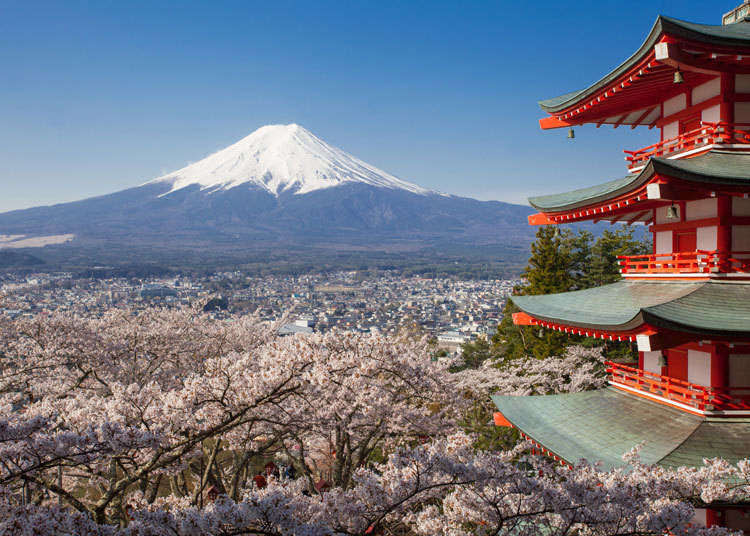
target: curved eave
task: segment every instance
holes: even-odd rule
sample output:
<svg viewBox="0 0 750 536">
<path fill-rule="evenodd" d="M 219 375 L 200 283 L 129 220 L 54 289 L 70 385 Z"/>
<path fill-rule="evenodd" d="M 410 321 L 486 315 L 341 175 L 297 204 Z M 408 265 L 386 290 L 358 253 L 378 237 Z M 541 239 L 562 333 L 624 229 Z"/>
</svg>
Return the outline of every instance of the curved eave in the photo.
<svg viewBox="0 0 750 536">
<path fill-rule="evenodd" d="M 630 395 L 611 387 L 600 390 L 556 395 L 519 397 L 507 396 L 493 396 L 493 401 L 504 417 L 527 436 L 571 464 L 583 459 L 592 463 L 599 461 L 607 469 L 625 466 L 622 456 L 641 443 L 641 462 L 671 467 L 682 466 L 701 466 L 704 458 L 721 457 L 733 463 L 750 456 L 750 419 L 706 419 Z"/>
<path fill-rule="evenodd" d="M 731 48 L 740 47 L 744 50 L 750 47 L 750 23 L 743 22 L 725 26 L 705 25 L 693 23 L 659 15 L 646 39 L 636 52 L 611 72 L 589 87 L 546 100 L 539 101 L 540 108 L 550 114 L 556 114 L 575 106 L 588 99 L 595 93 L 605 88 L 645 59 L 653 50 L 653 48 L 665 34 L 671 36 L 709 45 Z"/>
<path fill-rule="evenodd" d="M 750 282 L 712 281 L 693 282 L 675 281 L 640 281 L 624 280 L 616 283 L 590 289 L 563 293 L 533 296 L 510 296 L 512 300 L 521 311 L 538 322 L 587 330 L 596 333 L 629 334 L 654 328 L 661 328 L 672 331 L 704 337 L 713 337 L 732 340 L 750 340 Z"/>
<path fill-rule="evenodd" d="M 642 313 L 644 308 L 669 302 L 692 292 L 701 286 L 701 283 L 642 282 L 622 281 L 608 285 L 576 291 L 554 294 L 530 296 L 511 296 L 511 299 L 519 309 L 533 318 L 562 325 L 594 330 L 614 332 L 631 332 L 644 324 Z"/>
<path fill-rule="evenodd" d="M 594 186 L 551 195 L 533 197 L 528 199 L 531 206 L 544 213 L 554 213 L 574 210 L 605 202 L 628 193 L 646 184 L 653 174 L 647 174 L 650 170 L 648 165 L 640 173 L 613 180 Z M 572 201 L 566 202 L 569 198 Z"/>
<path fill-rule="evenodd" d="M 678 159 L 652 158 L 639 173 L 631 175 L 595 186 L 552 195 L 529 198 L 529 203 L 538 210 L 546 214 L 558 213 L 577 210 L 594 206 L 612 201 L 642 188 L 656 176 L 673 178 L 689 182 L 721 186 L 733 189 L 739 187 L 750 188 L 750 154 L 733 151 L 712 150 L 705 154 L 691 158 Z"/>
</svg>

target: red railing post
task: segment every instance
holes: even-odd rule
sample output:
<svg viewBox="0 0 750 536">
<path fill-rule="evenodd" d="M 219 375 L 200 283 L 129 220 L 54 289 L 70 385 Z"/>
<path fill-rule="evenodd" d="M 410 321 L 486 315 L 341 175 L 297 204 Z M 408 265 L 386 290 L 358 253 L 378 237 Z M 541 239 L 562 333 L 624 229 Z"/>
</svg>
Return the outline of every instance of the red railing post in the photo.
<svg viewBox="0 0 750 536">
<path fill-rule="evenodd" d="M 750 393 L 743 397 L 731 395 L 732 389 L 715 388 L 699 385 L 620 364 L 612 362 L 605 362 L 607 372 L 610 376 L 610 381 L 630 386 L 645 392 L 649 392 L 670 400 L 687 405 L 702 411 L 710 409 L 719 411 L 728 409 L 750 411 Z M 750 387 L 734 387 L 733 390 L 745 390 L 750 391 Z"/>
</svg>

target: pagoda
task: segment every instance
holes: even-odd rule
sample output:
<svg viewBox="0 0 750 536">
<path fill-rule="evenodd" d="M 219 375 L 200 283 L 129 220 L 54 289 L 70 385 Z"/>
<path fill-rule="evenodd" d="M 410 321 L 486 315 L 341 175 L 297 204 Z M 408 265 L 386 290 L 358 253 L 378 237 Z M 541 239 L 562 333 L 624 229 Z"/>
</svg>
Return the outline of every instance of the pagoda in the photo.
<svg viewBox="0 0 750 536">
<path fill-rule="evenodd" d="M 530 225 L 554 225 L 584 221 L 647 225 L 654 238 L 652 254 L 620 258 L 621 281 L 600 287 L 551 295 L 511 297 L 520 311 L 512 316 L 515 324 L 616 341 L 630 341 L 638 345 L 638 366 L 608 363 L 608 387 L 600 390 L 559 395 L 519 397 L 496 396 L 495 424 L 515 427 L 541 452 L 569 465 L 584 459 L 612 468 L 624 465 L 622 454 L 642 443 L 641 461 L 668 467 L 701 466 L 704 458 L 721 457 L 733 463 L 750 456 L 750 4 L 750 0 L 724 16 L 722 25 L 705 25 L 659 16 L 643 44 L 624 62 L 591 86 L 539 103 L 546 116 L 540 120 L 541 129 L 573 128 L 582 125 L 657 129 L 660 141 L 642 149 L 624 151 L 627 175 L 592 187 L 529 199 L 538 213 L 529 216 Z M 747 506 L 729 504 L 700 509 L 696 522 L 750 531 Z"/>
</svg>

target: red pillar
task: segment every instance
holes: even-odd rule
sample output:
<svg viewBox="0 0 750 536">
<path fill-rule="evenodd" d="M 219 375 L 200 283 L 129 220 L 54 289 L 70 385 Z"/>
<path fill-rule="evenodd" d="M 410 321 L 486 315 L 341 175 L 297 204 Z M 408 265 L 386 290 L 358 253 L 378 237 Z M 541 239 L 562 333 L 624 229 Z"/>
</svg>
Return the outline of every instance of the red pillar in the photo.
<svg viewBox="0 0 750 536">
<path fill-rule="evenodd" d="M 706 527 L 709 528 L 715 526 L 722 526 L 722 512 L 714 509 L 706 509 Z"/>
<path fill-rule="evenodd" d="M 719 195 L 717 199 L 717 214 L 719 221 L 717 236 L 717 250 L 721 252 L 731 252 L 731 231 L 732 203 L 731 196 L 727 195 Z"/>
<path fill-rule="evenodd" d="M 734 73 L 721 73 L 721 92 L 720 115 L 720 121 L 730 123 L 734 123 L 734 112 L 735 90 L 735 77 Z"/>
<path fill-rule="evenodd" d="M 715 344 L 712 352 L 711 353 L 711 387 L 718 388 L 726 388 L 730 386 L 729 369 L 729 347 L 725 344 Z"/>
</svg>

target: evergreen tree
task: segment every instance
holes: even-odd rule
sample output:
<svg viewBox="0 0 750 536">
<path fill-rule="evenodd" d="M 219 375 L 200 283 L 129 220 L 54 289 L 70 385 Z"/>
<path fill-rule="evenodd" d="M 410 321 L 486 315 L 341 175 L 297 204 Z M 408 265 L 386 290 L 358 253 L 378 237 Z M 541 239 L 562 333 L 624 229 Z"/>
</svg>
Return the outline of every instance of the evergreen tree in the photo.
<svg viewBox="0 0 750 536">
<path fill-rule="evenodd" d="M 575 256 L 572 252 L 572 234 L 566 230 L 561 231 L 555 226 L 544 226 L 537 231 L 536 239 L 531 248 L 531 255 L 526 269 L 522 275 L 529 283 L 525 286 L 515 289 L 517 294 L 536 295 L 563 292 L 570 290 L 574 283 L 573 272 Z M 507 361 L 527 355 L 543 358 L 552 355 L 559 355 L 566 346 L 568 337 L 556 332 L 539 328 L 514 326 L 511 315 L 519 310 L 509 299 L 504 310 L 504 315 L 493 341 Z"/>
<path fill-rule="evenodd" d="M 622 255 L 639 255 L 651 252 L 651 243 L 635 238 L 635 228 L 619 228 L 614 231 L 607 229 L 594 242 L 592 233 L 584 230 L 576 233 L 553 226 L 545 226 L 538 230 L 528 265 L 523 274 L 528 283 L 515 289 L 514 294 L 538 295 L 579 290 L 613 283 L 621 278 L 617 256 Z M 514 326 L 511 315 L 519 310 L 509 299 L 505 307 L 502 320 L 488 348 L 483 355 L 491 355 L 496 359 L 510 360 L 529 355 L 542 358 L 561 354 L 566 346 L 573 344 L 582 344 L 586 346 L 603 346 L 605 355 L 611 359 L 632 359 L 635 355 L 631 344 L 572 336 L 546 329 Z"/>
<path fill-rule="evenodd" d="M 571 236 L 569 231 L 565 230 L 561 231 L 558 226 L 542 226 L 537 232 L 535 241 L 531 247 L 531 254 L 527 267 L 522 275 L 528 281 L 528 285 L 524 288 L 524 294 L 534 295 L 564 292 L 570 289 L 573 282 L 571 270 L 573 266 L 573 257 L 571 253 Z"/>
<path fill-rule="evenodd" d="M 643 255 L 651 252 L 651 244 L 634 238 L 635 229 L 631 227 L 622 227 L 614 231 L 605 230 L 596 242 L 590 252 L 589 268 L 584 283 L 587 288 L 609 284 L 617 281 L 621 278 L 619 269 L 618 256 L 625 255 Z"/>
</svg>

